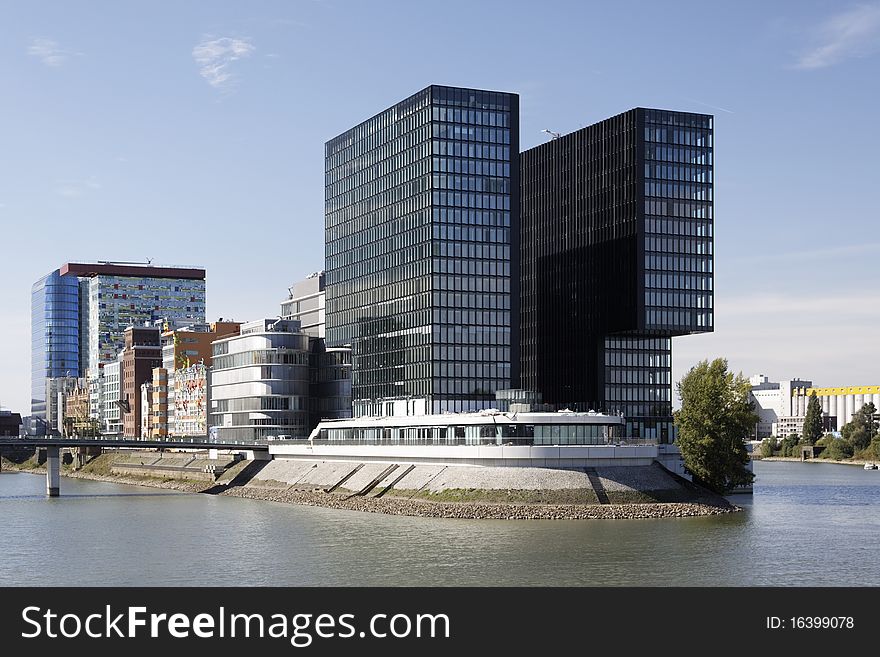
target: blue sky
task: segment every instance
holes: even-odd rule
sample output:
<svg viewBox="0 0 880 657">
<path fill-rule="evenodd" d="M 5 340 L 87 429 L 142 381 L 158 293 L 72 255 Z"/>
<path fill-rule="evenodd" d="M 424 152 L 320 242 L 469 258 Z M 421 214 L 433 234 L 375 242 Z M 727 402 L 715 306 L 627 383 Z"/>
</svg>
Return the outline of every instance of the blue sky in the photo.
<svg viewBox="0 0 880 657">
<path fill-rule="evenodd" d="M 243 320 L 275 315 L 288 285 L 323 266 L 323 145 L 326 140 L 431 83 L 481 87 L 521 93 L 521 143 L 525 149 L 546 140 L 542 128 L 567 133 L 637 105 L 715 113 L 716 332 L 674 341 L 675 378 L 702 357 L 726 356 L 734 370 L 780 378 L 806 377 L 823 386 L 879 384 L 877 337 L 880 333 L 878 182 L 880 67 L 880 2 L 535 2 L 447 0 L 443 3 L 327 0 L 228 2 L 2 2 L 0 6 L 0 223 L 3 249 L 0 258 L 0 405 L 29 413 L 31 282 L 67 261 L 113 260 L 202 265 L 208 270 L 208 316 Z"/>
</svg>

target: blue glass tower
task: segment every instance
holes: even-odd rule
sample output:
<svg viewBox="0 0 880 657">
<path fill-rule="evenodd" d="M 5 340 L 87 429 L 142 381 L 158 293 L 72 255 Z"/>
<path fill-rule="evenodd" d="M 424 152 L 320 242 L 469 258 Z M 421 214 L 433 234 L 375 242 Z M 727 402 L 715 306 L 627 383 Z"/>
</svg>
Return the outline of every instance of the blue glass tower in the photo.
<svg viewBox="0 0 880 657">
<path fill-rule="evenodd" d="M 77 277 L 64 277 L 57 269 L 39 280 L 32 286 L 32 389 L 31 412 L 37 422 L 38 432 L 45 432 L 48 400 L 47 379 L 80 376 L 80 333 L 79 329 L 80 319 L 79 283 Z"/>
</svg>

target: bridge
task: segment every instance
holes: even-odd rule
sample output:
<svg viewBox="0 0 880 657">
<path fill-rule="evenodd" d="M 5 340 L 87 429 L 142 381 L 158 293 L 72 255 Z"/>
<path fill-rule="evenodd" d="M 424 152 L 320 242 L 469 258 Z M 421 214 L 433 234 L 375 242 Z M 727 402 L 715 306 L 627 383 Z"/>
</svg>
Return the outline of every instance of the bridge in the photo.
<svg viewBox="0 0 880 657">
<path fill-rule="evenodd" d="M 90 447 L 149 449 L 206 449 L 259 451 L 268 452 L 268 444 L 211 441 L 207 438 L 152 439 L 75 437 L 68 438 L 62 437 L 0 437 L 0 447 L 46 448 L 47 452 L 46 468 L 47 472 L 47 496 L 56 498 L 60 493 L 60 456 L 62 448 Z"/>
</svg>

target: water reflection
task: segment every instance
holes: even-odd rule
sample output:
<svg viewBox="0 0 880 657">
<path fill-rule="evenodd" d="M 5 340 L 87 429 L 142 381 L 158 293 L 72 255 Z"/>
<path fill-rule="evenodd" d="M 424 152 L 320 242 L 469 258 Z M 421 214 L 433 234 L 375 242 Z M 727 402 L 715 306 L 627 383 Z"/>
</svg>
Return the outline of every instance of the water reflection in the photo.
<svg viewBox="0 0 880 657">
<path fill-rule="evenodd" d="M 849 466 L 758 462 L 755 495 L 730 497 L 745 509 L 742 513 L 698 518 L 573 521 L 481 521 L 400 517 L 127 487 L 108 483 L 64 479 L 62 497 L 51 501 L 44 497 L 44 478 L 25 474 L 0 477 L 0 511 L 4 520 L 0 551 L 6 557 L 0 585 L 34 584 L 28 570 L 36 560 L 45 565 L 46 584 L 82 585 L 510 585 L 643 586 L 788 585 L 879 585 L 880 577 L 873 566 L 880 558 L 880 475 Z M 802 564 L 831 553 L 834 559 L 821 558 L 821 567 L 803 570 Z M 204 568 L 206 554 L 221 557 L 209 574 Z"/>
</svg>

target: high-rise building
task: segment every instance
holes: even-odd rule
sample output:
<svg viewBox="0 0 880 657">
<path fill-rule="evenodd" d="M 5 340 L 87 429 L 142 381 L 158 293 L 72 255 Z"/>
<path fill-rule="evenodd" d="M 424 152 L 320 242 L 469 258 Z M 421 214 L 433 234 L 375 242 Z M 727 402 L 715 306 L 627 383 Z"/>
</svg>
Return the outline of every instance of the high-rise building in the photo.
<svg viewBox="0 0 880 657">
<path fill-rule="evenodd" d="M 322 270 L 289 287 L 289 297 L 281 302 L 281 318 L 300 321 L 301 331 L 309 336 L 310 399 L 308 434 L 322 419 L 333 419 L 348 418 L 352 416 L 351 372 L 352 367 L 351 348 L 346 346 L 327 348 L 325 337 L 325 275 Z"/>
<path fill-rule="evenodd" d="M 713 117 L 709 115 L 637 108 L 522 152 L 521 283 L 521 387 L 540 392 L 544 402 L 577 410 L 598 410 L 627 416 L 627 435 L 672 442 L 672 336 L 713 331 Z"/>
<path fill-rule="evenodd" d="M 88 353 L 86 368 L 91 374 L 115 357 L 124 346 L 124 330 L 130 326 L 142 326 L 165 320 L 174 323 L 205 323 L 205 271 L 201 269 L 107 264 L 66 264 L 61 269 L 62 276 L 76 275 L 82 279 L 88 279 Z"/>
<path fill-rule="evenodd" d="M 296 283 L 289 288 L 289 297 L 281 302 L 281 318 L 301 321 L 301 331 L 312 337 L 325 339 L 325 275 L 322 271 L 311 274 L 305 279 Z"/>
<path fill-rule="evenodd" d="M 124 345 L 123 331 L 129 326 L 141 326 L 162 319 L 172 322 L 204 323 L 205 303 L 205 271 L 201 269 L 102 262 L 98 263 L 68 263 L 37 281 L 32 289 L 32 414 L 45 434 L 50 401 L 46 388 L 52 386 L 47 379 L 88 376 L 91 395 L 90 407 L 96 416 L 102 407 L 100 378 L 104 364 L 114 360 Z"/>
<path fill-rule="evenodd" d="M 52 433 L 57 426 L 50 428 L 49 424 L 57 414 L 54 409 L 57 397 L 52 380 L 63 377 L 78 377 L 83 373 L 80 346 L 80 305 L 79 284 L 76 278 L 62 276 L 60 270 L 55 270 L 34 283 L 31 294 L 31 320 L 32 342 L 31 375 L 31 412 L 38 434 Z"/>
<path fill-rule="evenodd" d="M 475 410 L 495 405 L 495 390 L 509 387 L 515 372 L 519 307 L 516 294 L 518 237 L 519 98 L 516 94 L 432 85 L 325 143 L 326 330 L 328 347 L 352 347 L 352 391 L 355 416 Z"/>
</svg>

